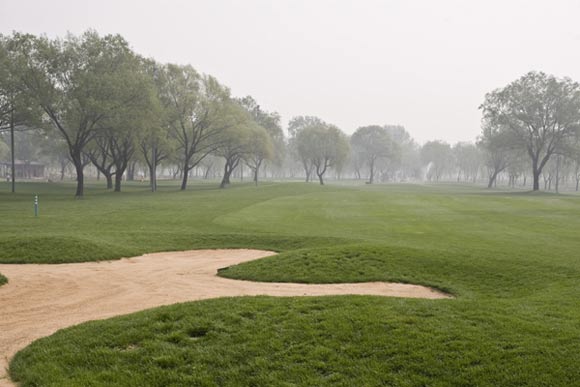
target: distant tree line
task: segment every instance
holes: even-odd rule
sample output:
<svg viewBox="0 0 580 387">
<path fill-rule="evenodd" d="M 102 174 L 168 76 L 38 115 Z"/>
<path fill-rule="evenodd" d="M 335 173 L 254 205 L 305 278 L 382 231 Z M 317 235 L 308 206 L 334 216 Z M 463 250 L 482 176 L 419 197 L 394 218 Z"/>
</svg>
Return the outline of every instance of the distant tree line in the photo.
<svg viewBox="0 0 580 387">
<path fill-rule="evenodd" d="M 350 137 L 334 125 L 314 116 L 298 116 L 291 119 L 285 135 L 279 114 L 265 110 L 252 97 L 236 98 L 214 77 L 200 73 L 188 65 L 162 64 L 134 52 L 120 35 L 101 36 L 91 30 L 79 36 L 69 35 L 61 39 L 17 33 L 0 37 L 0 162 L 16 155 L 23 160 L 43 160 L 58 170 L 57 177 L 63 179 L 72 172 L 77 181 L 76 196 L 83 196 L 86 170 L 103 179 L 108 189 L 121 192 L 123 179 L 134 180 L 137 172 L 148 180 L 152 191 L 156 191 L 159 174 L 181 179 L 181 189 L 186 190 L 190 177 L 221 178 L 220 187 L 228 187 L 233 176 L 242 179 L 246 170 L 256 185 L 263 176 L 272 179 L 302 179 L 323 184 L 328 177 L 365 180 L 369 185 L 377 182 L 436 181 L 478 182 L 484 179 L 491 188 L 501 179 L 511 186 L 530 184 L 537 191 L 542 177 L 545 189 L 558 189 L 561 183 L 578 185 L 580 181 L 580 86 L 570 80 L 532 72 L 502 89 L 488 93 L 482 106 L 482 132 L 476 143 L 459 143 L 452 145 L 442 141 L 429 141 L 420 147 L 402 125 L 372 125 L 360 127 Z"/>
</svg>

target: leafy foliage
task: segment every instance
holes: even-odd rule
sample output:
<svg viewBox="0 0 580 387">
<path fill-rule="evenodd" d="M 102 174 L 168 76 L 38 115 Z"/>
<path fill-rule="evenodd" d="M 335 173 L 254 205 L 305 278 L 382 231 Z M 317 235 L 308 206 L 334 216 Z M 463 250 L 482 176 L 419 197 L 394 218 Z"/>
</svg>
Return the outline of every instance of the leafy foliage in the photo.
<svg viewBox="0 0 580 387">
<path fill-rule="evenodd" d="M 530 158 L 534 178 L 533 189 L 539 190 L 539 176 L 546 164 L 555 153 L 560 152 L 569 140 L 577 135 L 580 128 L 580 85 L 568 78 L 560 79 L 541 72 L 530 72 L 502 89 L 496 90 L 486 95 L 485 100 L 481 107 L 487 127 L 491 127 L 500 132 L 505 132 L 503 139 L 526 152 Z"/>
<path fill-rule="evenodd" d="M 297 150 L 300 157 L 305 163 L 313 168 L 319 179 L 320 185 L 324 184 L 323 177 L 329 168 L 340 169 L 347 159 L 350 150 L 348 142 L 343 132 L 335 126 L 329 124 L 324 123 L 307 126 L 302 128 L 297 132 L 296 139 Z"/>
</svg>

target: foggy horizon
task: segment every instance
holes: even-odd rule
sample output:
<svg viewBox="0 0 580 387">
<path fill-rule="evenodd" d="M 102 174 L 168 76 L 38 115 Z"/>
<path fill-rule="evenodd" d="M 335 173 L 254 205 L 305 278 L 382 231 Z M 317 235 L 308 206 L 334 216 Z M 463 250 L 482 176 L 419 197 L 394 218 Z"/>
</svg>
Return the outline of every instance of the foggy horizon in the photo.
<svg viewBox="0 0 580 387">
<path fill-rule="evenodd" d="M 62 0 L 49 3 L 35 1 L 3 2 L 0 6 L 1 33 L 6 35 L 14 31 L 63 37 L 68 33 L 79 34 L 91 28 L 101 34 L 120 33 L 138 53 L 165 63 L 191 64 L 196 70 L 215 76 L 237 96 L 252 95 L 264 109 L 281 113 L 285 130 L 289 118 L 300 115 L 317 116 L 351 134 L 360 126 L 376 124 L 403 125 L 418 143 L 439 139 L 449 142 L 474 141 L 480 132 L 481 111 L 477 107 L 483 102 L 485 93 L 504 86 L 530 71 L 541 71 L 560 77 L 580 78 L 580 52 L 572 49 L 580 40 L 580 33 L 574 26 L 580 4 L 570 1 L 545 2 L 533 1 L 463 3 L 459 1 L 429 2 L 362 2 L 330 1 L 310 2 L 222 1 L 192 3 L 175 1 L 162 5 L 158 1 L 82 3 Z"/>
</svg>

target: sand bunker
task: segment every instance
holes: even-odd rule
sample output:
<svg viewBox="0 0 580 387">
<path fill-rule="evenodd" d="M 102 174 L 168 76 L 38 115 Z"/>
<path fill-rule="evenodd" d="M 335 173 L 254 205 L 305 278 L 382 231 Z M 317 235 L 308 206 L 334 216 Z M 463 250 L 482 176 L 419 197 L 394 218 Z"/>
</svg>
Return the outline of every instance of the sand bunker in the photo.
<svg viewBox="0 0 580 387">
<path fill-rule="evenodd" d="M 9 283 L 0 287 L 0 386 L 14 386 L 5 374 L 9 359 L 18 351 L 37 339 L 49 335 L 62 328 L 91 320 L 102 319 L 168 304 L 219 297 L 264 295 L 275 296 L 371 295 L 437 299 L 451 296 L 423 286 L 380 282 L 366 283 L 318 285 L 286 283 L 264 283 L 226 279 L 216 276 L 217 269 L 272 255 L 272 252 L 253 250 L 193 250 L 195 251 L 155 253 L 133 258 L 111 261 L 50 265 L 27 264 L 23 265 L 0 265 L 0 272 L 9 278 Z"/>
</svg>

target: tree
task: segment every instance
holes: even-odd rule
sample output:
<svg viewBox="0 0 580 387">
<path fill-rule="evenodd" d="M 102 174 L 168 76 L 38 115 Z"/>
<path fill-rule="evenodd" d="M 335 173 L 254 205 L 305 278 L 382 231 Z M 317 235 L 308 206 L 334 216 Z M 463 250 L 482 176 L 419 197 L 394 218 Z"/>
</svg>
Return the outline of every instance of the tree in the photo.
<svg viewBox="0 0 580 387">
<path fill-rule="evenodd" d="M 481 164 L 481 151 L 474 143 L 458 142 L 452 147 L 453 154 L 458 167 L 457 181 L 459 182 L 462 176 L 465 181 L 470 180 L 475 183 Z"/>
<path fill-rule="evenodd" d="M 225 121 L 220 120 L 220 115 L 224 114 L 224 109 L 230 98 L 228 90 L 218 83 L 216 79 L 210 76 L 202 76 L 190 66 L 181 66 L 169 64 L 163 67 L 159 75 L 164 77 L 161 98 L 167 110 L 167 117 L 173 138 L 175 139 L 181 151 L 181 157 L 182 178 L 181 191 L 186 189 L 190 171 L 202 161 L 205 157 L 219 148 L 220 140 L 224 138 L 221 132 L 227 128 Z"/>
<path fill-rule="evenodd" d="M 497 176 L 509 166 L 511 161 L 511 154 L 513 151 L 509 144 L 509 133 L 499 129 L 497 126 L 489 122 L 484 122 L 482 134 L 477 143 L 484 156 L 484 164 L 488 171 L 488 188 L 492 188 L 496 182 Z"/>
<path fill-rule="evenodd" d="M 430 166 L 429 176 L 427 176 L 430 180 L 434 176 L 436 181 L 439 181 L 445 172 L 448 172 L 452 164 L 452 154 L 450 145 L 448 143 L 437 140 L 435 141 L 430 141 L 424 144 L 421 150 L 421 157 L 424 164 Z"/>
<path fill-rule="evenodd" d="M 297 149 L 301 159 L 312 165 L 319 179 L 319 184 L 324 185 L 323 176 L 330 167 L 338 168 L 347 160 L 350 149 L 348 141 L 343 132 L 335 126 L 329 124 L 323 123 L 321 124 L 313 124 L 300 130 L 296 136 Z"/>
<path fill-rule="evenodd" d="M 576 134 L 580 126 L 580 85 L 567 78 L 560 79 L 540 72 L 530 72 L 502 89 L 496 90 L 486 95 L 484 103 L 480 107 L 483 112 L 484 119 L 510 133 L 510 138 L 515 145 L 526 151 L 531 161 L 533 180 L 533 191 L 539 190 L 539 179 L 543 168 L 553 155 L 571 138 Z"/>
<path fill-rule="evenodd" d="M 12 110 L 11 98 L 12 92 L 12 85 L 10 82 L 9 62 L 6 39 L 0 35 L 0 130 L 9 128 L 10 117 Z"/>
<path fill-rule="evenodd" d="M 127 68 L 134 56 L 127 43 L 120 35 L 107 35 L 101 38 L 95 31 L 89 31 L 78 37 L 69 35 L 64 39 L 49 40 L 45 37 L 37 37 L 15 33 L 9 41 L 9 50 L 11 54 L 11 73 L 17 77 L 20 90 L 41 107 L 52 125 L 56 128 L 67 144 L 70 158 L 75 168 L 77 176 L 76 196 L 81 197 L 84 193 L 84 173 L 85 159 L 84 150 L 102 128 L 106 120 L 138 96 L 125 94 L 125 78 L 128 73 Z"/>
<path fill-rule="evenodd" d="M 84 152 L 91 162 L 106 179 L 106 185 L 107 189 L 113 189 L 113 176 L 115 172 L 113 169 L 115 162 L 111 156 L 110 143 L 108 136 L 104 135 L 97 135 L 91 143 L 86 147 Z"/>
<path fill-rule="evenodd" d="M 369 185 L 374 182 L 376 160 L 392 157 L 394 153 L 394 144 L 390 136 L 385 128 L 377 125 L 373 125 L 371 126 L 359 127 L 354 133 L 351 138 L 351 145 L 354 152 L 358 154 L 359 157 L 365 160 L 369 170 Z"/>
<path fill-rule="evenodd" d="M 168 117 L 170 103 L 168 98 L 165 98 L 166 86 L 163 82 L 167 79 L 160 75 L 163 66 L 153 61 L 148 61 L 143 64 L 147 72 L 151 78 L 153 89 L 151 98 L 152 108 L 154 113 L 148 123 L 143 129 L 139 142 L 139 147 L 143 161 L 146 163 L 149 172 L 150 186 L 152 192 L 157 191 L 157 168 L 160 163 L 168 158 L 174 152 L 176 147 L 175 142 L 170 135 L 170 123 Z"/>
<path fill-rule="evenodd" d="M 289 141 L 289 146 L 291 154 L 301 163 L 305 173 L 305 178 L 306 182 L 309 182 L 313 169 L 313 165 L 310 158 L 304 158 L 304 152 L 299 152 L 298 136 L 304 129 L 315 126 L 323 126 L 327 124 L 318 117 L 310 116 L 296 116 L 291 119 L 288 125 Z"/>
<path fill-rule="evenodd" d="M 254 138 L 250 140 L 250 149 L 245 159 L 246 163 L 253 172 L 253 179 L 256 185 L 258 184 L 258 177 L 260 168 L 265 160 L 273 160 L 276 154 L 280 157 L 284 147 L 284 138 L 282 129 L 280 125 L 280 116 L 276 113 L 272 113 L 262 110 L 255 100 L 250 95 L 239 100 L 240 105 L 245 108 L 257 125 L 263 128 L 263 131 L 257 130 L 253 133 Z M 273 149 L 276 148 L 277 152 Z"/>
<path fill-rule="evenodd" d="M 16 132 L 35 128 L 40 126 L 40 112 L 19 88 L 18 80 L 12 64 L 13 59 L 9 50 L 11 42 L 9 38 L 0 35 L 0 133 L 7 131 L 10 133 L 10 147 L 11 169 L 10 175 L 11 179 L 11 191 L 15 193 L 15 154 Z"/>
<path fill-rule="evenodd" d="M 388 164 L 383 172 L 390 172 L 393 178 L 405 179 L 411 177 L 421 177 L 421 164 L 419 152 L 419 147 L 402 125 L 383 125 L 393 142 L 393 152 L 388 159 Z"/>
<path fill-rule="evenodd" d="M 115 177 L 114 192 L 121 192 L 121 187 L 123 175 L 127 169 L 132 158 L 135 153 L 138 139 L 138 132 L 139 128 L 129 124 L 124 127 L 119 127 L 108 132 L 107 134 L 110 146 L 109 149 L 111 157 L 115 166 Z"/>
<path fill-rule="evenodd" d="M 577 192 L 579 191 L 580 181 L 580 154 L 573 158 L 573 166 L 574 164 L 573 174 L 575 181 L 575 191 Z"/>
<path fill-rule="evenodd" d="M 122 96 L 117 96 L 118 99 L 132 101 L 125 104 L 113 114 L 109 115 L 105 121 L 106 127 L 102 132 L 108 141 L 110 154 L 115 166 L 115 182 L 114 191 L 120 193 L 123 175 L 130 165 L 133 171 L 136 162 L 133 158 L 139 146 L 140 141 L 149 128 L 158 126 L 158 107 L 153 79 L 147 71 L 146 62 L 140 58 L 135 57 L 130 67 L 123 78 Z"/>
<path fill-rule="evenodd" d="M 507 168 L 505 168 L 508 175 L 509 180 L 508 185 L 512 187 L 512 188 L 516 186 L 516 181 L 522 176 L 522 186 L 525 186 L 527 181 L 527 174 L 529 167 L 528 156 L 523 151 L 518 149 L 519 150 L 514 150 L 506 154 L 507 162 Z M 496 183 L 494 178 L 492 185 Z M 487 187 L 491 189 L 491 186 Z"/>
<path fill-rule="evenodd" d="M 273 159 L 274 155 L 274 147 L 272 143 L 272 140 L 268 132 L 262 126 L 258 126 L 251 131 L 248 140 L 249 142 L 247 152 L 244 158 L 245 161 L 252 171 L 253 176 L 253 180 L 256 186 L 258 185 L 258 177 L 260 168 L 265 160 Z"/>
<path fill-rule="evenodd" d="M 232 173 L 237 167 L 241 160 L 249 158 L 251 153 L 256 151 L 257 147 L 264 147 L 268 146 L 268 136 L 264 128 L 258 125 L 244 108 L 236 101 L 231 100 L 224 104 L 224 108 L 218 122 L 213 123 L 222 128 L 220 135 L 219 145 L 214 153 L 218 156 L 225 158 L 224 171 L 220 187 L 225 189 L 230 183 L 230 178 Z M 257 151 L 260 153 L 264 151 Z"/>
</svg>

